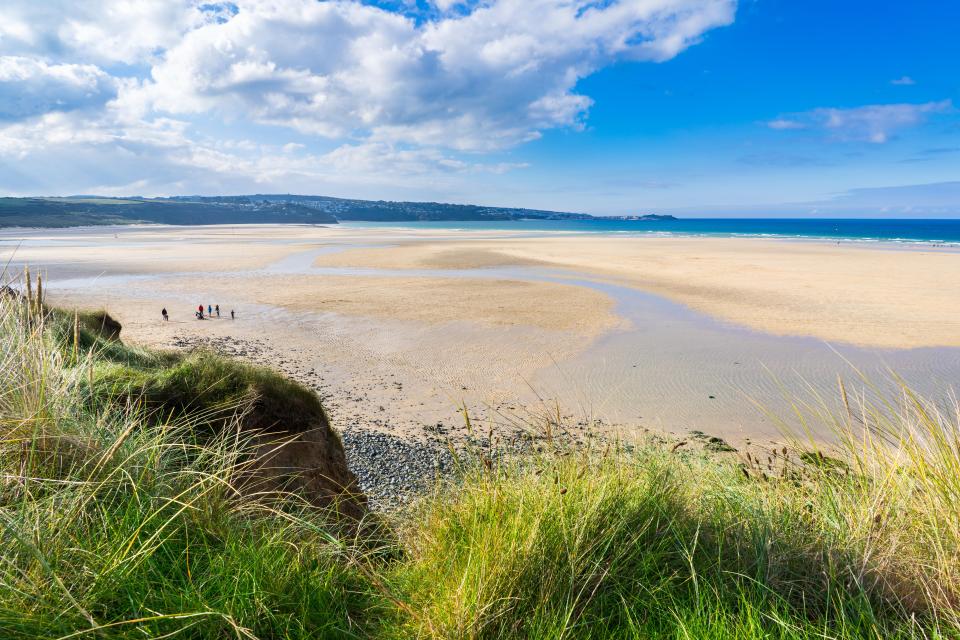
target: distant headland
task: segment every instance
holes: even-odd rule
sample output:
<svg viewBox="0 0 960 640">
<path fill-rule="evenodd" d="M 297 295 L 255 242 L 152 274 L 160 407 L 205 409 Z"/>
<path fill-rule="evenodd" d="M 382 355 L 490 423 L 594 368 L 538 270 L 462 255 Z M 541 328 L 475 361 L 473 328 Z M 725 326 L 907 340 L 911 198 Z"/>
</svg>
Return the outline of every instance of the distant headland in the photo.
<svg viewBox="0 0 960 640">
<path fill-rule="evenodd" d="M 180 196 L 165 198 L 126 197 L 118 198 L 87 195 L 63 197 L 0 198 L 0 227 L 56 227 L 148 223 L 180 225 L 280 223 L 335 224 L 341 221 L 401 222 L 420 221 L 590 220 L 597 217 L 582 213 L 431 202 L 418 202 L 348 199 L 314 195 L 274 194 L 254 194 L 234 196 Z M 649 221 L 674 220 L 674 216 L 651 214 L 625 215 L 603 219 Z"/>
</svg>

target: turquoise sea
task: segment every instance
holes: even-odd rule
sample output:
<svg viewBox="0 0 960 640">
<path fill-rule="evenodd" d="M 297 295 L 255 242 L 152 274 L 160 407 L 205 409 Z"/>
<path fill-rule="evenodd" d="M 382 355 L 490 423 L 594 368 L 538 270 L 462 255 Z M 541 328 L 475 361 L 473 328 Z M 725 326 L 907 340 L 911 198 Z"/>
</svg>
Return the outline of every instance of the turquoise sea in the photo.
<svg viewBox="0 0 960 640">
<path fill-rule="evenodd" d="M 533 220 L 466 222 L 462 221 L 414 222 L 346 222 L 348 226 L 488 230 L 541 231 L 593 233 L 735 236 L 835 239 L 839 241 L 861 241 L 960 244 L 960 220 L 926 219 L 773 219 L 751 218 L 691 218 L 662 221 L 631 221 L 596 218 L 588 220 Z"/>
</svg>

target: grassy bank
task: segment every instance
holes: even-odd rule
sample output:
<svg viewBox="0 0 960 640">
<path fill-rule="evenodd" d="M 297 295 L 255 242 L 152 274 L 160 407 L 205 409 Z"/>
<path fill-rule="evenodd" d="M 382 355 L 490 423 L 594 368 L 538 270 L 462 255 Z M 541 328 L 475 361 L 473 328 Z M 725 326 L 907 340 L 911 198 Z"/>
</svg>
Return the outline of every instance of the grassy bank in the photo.
<svg viewBox="0 0 960 640">
<path fill-rule="evenodd" d="M 291 493 L 282 500 L 237 486 L 254 446 L 241 427 L 252 411 L 286 420 L 323 413 L 314 395 L 272 373 L 205 356 L 181 356 L 135 349 L 111 339 L 102 314 L 78 318 L 6 295 L 0 302 L 0 462 L 4 479 L 0 499 L 0 638 L 15 638 L 828 638 L 958 637 L 957 601 L 960 537 L 960 455 L 956 419 L 907 394 L 889 406 L 867 408 L 845 398 L 834 417 L 815 406 L 799 412 L 809 420 L 830 421 L 839 434 L 849 435 L 831 459 L 796 447 L 758 458 L 711 457 L 653 446 L 638 450 L 559 451 L 499 466 L 465 464 L 462 482 L 438 489 L 411 510 L 388 516 L 365 515 L 365 527 L 344 526 L 342 518 Z"/>
</svg>

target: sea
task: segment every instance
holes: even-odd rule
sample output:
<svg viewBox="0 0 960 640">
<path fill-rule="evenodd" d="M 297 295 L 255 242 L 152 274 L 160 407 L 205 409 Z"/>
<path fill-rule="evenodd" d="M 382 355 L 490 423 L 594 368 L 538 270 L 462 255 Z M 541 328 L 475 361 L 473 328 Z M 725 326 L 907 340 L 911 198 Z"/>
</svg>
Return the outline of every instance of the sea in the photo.
<svg viewBox="0 0 960 640">
<path fill-rule="evenodd" d="M 441 229 L 530 231 L 611 234 L 791 238 L 824 239 L 841 241 L 909 243 L 960 245 L 960 219 L 809 219 L 759 218 L 685 218 L 651 221 L 595 218 L 584 220 L 550 220 L 532 219 L 485 221 L 347 222 L 345 226 L 362 227 L 386 227 L 420 229 Z"/>
</svg>

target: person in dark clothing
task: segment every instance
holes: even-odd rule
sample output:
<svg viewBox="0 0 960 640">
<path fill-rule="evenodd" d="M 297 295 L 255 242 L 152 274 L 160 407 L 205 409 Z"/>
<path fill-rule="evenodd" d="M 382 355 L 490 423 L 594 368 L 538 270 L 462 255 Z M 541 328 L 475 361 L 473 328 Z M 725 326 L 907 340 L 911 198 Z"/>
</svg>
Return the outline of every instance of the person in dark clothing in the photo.
<svg viewBox="0 0 960 640">
<path fill-rule="evenodd" d="M 207 315 L 212 317 L 213 313 L 213 311 L 212 306 L 208 304 L 207 309 Z"/>
<path fill-rule="evenodd" d="M 231 319 L 234 320 L 235 318 L 235 314 L 234 310 L 231 310 L 230 315 L 231 313 Z"/>
<path fill-rule="evenodd" d="M 219 318 L 220 316 L 220 308 L 218 304 L 215 307 L 215 312 L 217 317 Z"/>
<path fill-rule="evenodd" d="M 162 317 L 164 321 L 168 321 L 169 319 L 168 313 L 166 309 L 167 308 L 163 308 L 161 312 Z"/>
</svg>

